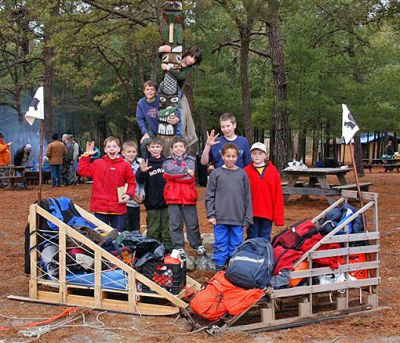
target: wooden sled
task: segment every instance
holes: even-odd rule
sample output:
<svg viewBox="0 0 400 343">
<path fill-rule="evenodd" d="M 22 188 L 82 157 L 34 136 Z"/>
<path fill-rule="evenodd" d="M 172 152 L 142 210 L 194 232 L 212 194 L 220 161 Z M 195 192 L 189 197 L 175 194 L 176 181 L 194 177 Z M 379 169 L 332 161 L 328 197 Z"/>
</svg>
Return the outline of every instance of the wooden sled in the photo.
<svg viewBox="0 0 400 343">
<path fill-rule="evenodd" d="M 338 319 L 353 315 L 366 314 L 378 310 L 378 287 L 380 283 L 379 270 L 380 262 L 378 257 L 379 245 L 377 194 L 363 192 L 364 206 L 344 222 L 338 226 L 308 251 L 296 262 L 295 267 L 303 261 L 307 261 L 309 268 L 305 270 L 290 272 L 291 279 L 304 278 L 308 280 L 307 285 L 275 290 L 271 288 L 265 291 L 267 296 L 254 306 L 241 315 L 225 320 L 222 326 L 211 328 L 211 331 L 233 330 L 238 331 L 265 331 L 281 329 L 316 323 L 327 320 Z M 368 210 L 370 220 L 367 224 L 367 228 L 364 233 L 335 235 L 360 214 L 366 215 Z M 317 258 L 343 256 L 344 262 L 338 269 L 334 270 L 329 267 L 312 268 L 312 261 Z M 325 217 L 326 213 L 350 199 L 357 199 L 357 191 L 342 191 L 342 197 L 314 218 L 312 222 L 317 223 Z M 346 280 L 329 284 L 319 284 L 314 278 L 318 276 L 329 275 L 334 273 L 344 273 Z M 327 243 L 342 243 L 341 249 L 317 250 L 321 245 Z M 365 278 L 353 280 L 347 279 L 348 273 L 364 270 Z M 367 255 L 367 260 L 359 263 L 350 263 L 351 257 L 361 253 Z M 365 242 L 361 245 L 351 246 L 352 242 Z"/>
<path fill-rule="evenodd" d="M 180 309 L 185 309 L 189 305 L 182 300 L 184 291 L 177 295 L 172 294 L 96 244 L 36 204 L 32 204 L 29 211 L 30 239 L 30 247 L 36 247 L 40 239 L 39 234 L 38 220 L 40 216 L 58 226 L 58 256 L 58 280 L 45 279 L 43 271 L 39 265 L 39 251 L 35 248 L 30 251 L 30 264 L 29 297 L 9 296 L 8 299 L 72 306 L 79 306 L 139 315 L 173 315 L 179 313 Z M 66 246 L 67 239 L 78 243 L 94 255 L 94 285 L 88 286 L 68 282 L 66 263 L 67 259 Z M 121 273 L 124 277 L 124 290 L 117 287 L 110 287 L 111 281 L 106 285 L 104 284 L 105 276 L 104 264 L 110 266 Z M 106 233 L 110 232 L 112 228 L 101 221 L 93 215 L 80 207 L 75 205 L 81 216 L 94 224 Z M 200 289 L 201 285 L 187 276 L 186 286 L 196 291 Z M 152 292 L 143 292 L 138 290 L 138 285 L 145 286 Z"/>
</svg>

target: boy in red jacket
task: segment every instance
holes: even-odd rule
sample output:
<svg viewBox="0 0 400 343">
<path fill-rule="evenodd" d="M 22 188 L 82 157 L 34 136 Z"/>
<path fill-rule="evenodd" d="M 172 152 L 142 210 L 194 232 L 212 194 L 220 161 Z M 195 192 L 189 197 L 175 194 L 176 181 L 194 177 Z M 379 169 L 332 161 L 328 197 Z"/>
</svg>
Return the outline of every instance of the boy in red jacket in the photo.
<svg viewBox="0 0 400 343">
<path fill-rule="evenodd" d="M 184 247 L 183 220 L 185 222 L 189 244 L 194 249 L 201 255 L 205 253 L 205 249 L 202 244 L 199 230 L 197 210 L 196 211 L 197 194 L 195 180 L 195 158 L 185 154 L 187 146 L 185 140 L 180 137 L 175 137 L 171 143 L 171 150 L 172 154 L 164 160 L 163 165 L 164 172 L 163 176 L 166 181 L 164 192 L 164 197 L 168 206 L 169 222 L 169 231 L 174 249 L 178 249 L 183 256 L 185 256 Z"/>
<path fill-rule="evenodd" d="M 258 142 L 253 144 L 250 150 L 251 154 L 252 163 L 244 168 L 244 170 L 248 176 L 250 184 L 253 209 L 253 223 L 249 228 L 247 234 L 247 238 L 254 238 L 261 237 L 270 240 L 272 228 L 272 222 L 278 226 L 284 226 L 284 211 L 283 198 L 280 175 L 275 166 L 269 161 L 267 161 L 267 153 L 266 146 L 262 143 Z"/>
<path fill-rule="evenodd" d="M 79 161 L 77 171 L 79 175 L 93 178 L 93 184 L 90 203 L 90 211 L 94 212 L 95 216 L 107 224 L 119 231 L 124 231 L 124 216 L 127 212 L 127 207 L 126 203 L 134 197 L 136 188 L 135 177 L 130 166 L 119 153 L 120 151 L 120 144 L 119 139 L 111 136 L 104 141 L 104 147 L 105 155 L 101 158 L 91 162 L 91 155 L 96 154 L 93 142 L 87 143 L 85 152 Z M 118 197 L 117 188 L 124 186 L 128 184 L 127 192 L 122 197 L 121 202 L 118 202 Z"/>
</svg>

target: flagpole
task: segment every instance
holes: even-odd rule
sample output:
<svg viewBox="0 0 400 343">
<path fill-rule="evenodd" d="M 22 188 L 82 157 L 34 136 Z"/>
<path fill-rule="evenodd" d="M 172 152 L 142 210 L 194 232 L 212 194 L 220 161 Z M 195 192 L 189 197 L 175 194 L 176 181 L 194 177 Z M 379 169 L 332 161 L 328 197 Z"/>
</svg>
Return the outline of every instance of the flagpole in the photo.
<svg viewBox="0 0 400 343">
<path fill-rule="evenodd" d="M 355 162 L 354 148 L 353 144 L 349 143 L 350 150 L 350 154 L 352 159 L 353 169 L 355 177 L 357 191 L 359 195 L 360 200 L 360 204 L 361 208 L 364 207 L 364 204 L 361 189 L 359 183 L 357 166 Z M 361 214 L 364 228 L 365 231 L 366 229 L 366 223 L 364 215 L 364 213 Z"/>
<path fill-rule="evenodd" d="M 42 197 L 42 191 L 43 175 L 42 171 L 43 161 L 43 152 L 44 132 L 44 121 L 46 120 L 41 120 L 40 123 L 40 140 L 39 159 L 39 181 L 38 200 L 39 205 Z M 41 80 L 40 84 L 43 88 L 44 86 L 44 82 L 42 81 Z M 44 97 L 43 95 L 43 99 L 44 101 Z"/>
</svg>

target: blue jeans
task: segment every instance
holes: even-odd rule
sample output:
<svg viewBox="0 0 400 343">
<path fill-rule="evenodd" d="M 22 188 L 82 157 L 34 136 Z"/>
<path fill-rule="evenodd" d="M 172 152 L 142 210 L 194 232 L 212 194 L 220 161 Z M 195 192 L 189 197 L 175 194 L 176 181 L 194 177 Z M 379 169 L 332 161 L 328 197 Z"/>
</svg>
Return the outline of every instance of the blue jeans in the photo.
<svg viewBox="0 0 400 343">
<path fill-rule="evenodd" d="M 233 254 L 237 246 L 239 246 L 243 241 L 243 227 L 241 226 L 228 225 L 216 224 L 214 227 L 214 233 L 215 239 L 213 252 L 214 254 L 214 261 L 217 267 L 223 267 L 228 260 Z"/>
<path fill-rule="evenodd" d="M 52 184 L 54 186 L 61 186 L 61 165 L 50 165 L 50 170 L 51 174 Z"/>
<path fill-rule="evenodd" d="M 264 218 L 257 217 L 253 217 L 253 223 L 255 223 L 251 225 L 247 231 L 247 237 L 248 239 L 255 238 L 264 238 L 270 241 L 272 228 L 272 221 Z"/>
<path fill-rule="evenodd" d="M 119 231 L 120 232 L 124 231 L 124 221 L 125 215 L 101 214 L 103 213 L 94 213 L 95 217 L 99 219 L 113 228 Z"/>
</svg>

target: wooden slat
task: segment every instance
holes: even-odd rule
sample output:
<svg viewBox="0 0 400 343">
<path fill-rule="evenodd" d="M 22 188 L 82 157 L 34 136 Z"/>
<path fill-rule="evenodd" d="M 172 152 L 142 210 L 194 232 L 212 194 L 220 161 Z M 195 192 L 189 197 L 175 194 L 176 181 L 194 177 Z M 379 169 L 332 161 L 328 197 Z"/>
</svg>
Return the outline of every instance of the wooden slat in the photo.
<svg viewBox="0 0 400 343">
<path fill-rule="evenodd" d="M 66 296 L 67 292 L 66 285 L 66 234 L 65 229 L 64 231 L 62 227 L 60 228 L 59 229 L 59 286 L 59 301 L 62 302 L 66 302 Z"/>
<path fill-rule="evenodd" d="M 367 246 L 354 247 L 344 248 L 334 249 L 324 250 L 311 252 L 310 255 L 311 259 L 314 259 L 327 257 L 342 256 L 355 254 L 366 253 L 378 252 L 379 250 L 379 244 Z"/>
<path fill-rule="evenodd" d="M 327 213 L 341 204 L 345 201 L 345 199 L 341 197 L 327 208 L 319 214 L 312 219 L 312 222 L 315 223 L 316 223 L 321 219 L 325 217 Z"/>
<path fill-rule="evenodd" d="M 340 191 L 333 189 L 328 189 L 308 187 L 298 187 L 282 186 L 282 191 L 284 195 L 311 195 L 332 196 L 338 196 L 340 195 Z"/>
<path fill-rule="evenodd" d="M 332 230 L 329 234 L 324 237 L 309 250 L 303 254 L 301 258 L 295 262 L 294 266 L 295 268 L 311 254 L 309 253 L 311 253 L 316 250 L 329 239 L 329 237 L 333 236 L 334 235 L 341 230 L 352 221 L 361 214 L 365 212 L 367 210 L 375 204 L 372 201 L 366 204 L 342 223 Z"/>
<path fill-rule="evenodd" d="M 327 240 L 326 243 L 337 243 L 354 242 L 359 241 L 376 240 L 380 238 L 380 236 L 379 232 L 375 231 L 373 232 L 366 232 L 354 234 L 347 234 L 330 236 Z"/>
<path fill-rule="evenodd" d="M 358 199 L 358 193 L 357 191 L 347 190 L 342 190 L 341 192 L 341 196 L 345 198 L 354 199 Z M 373 201 L 377 201 L 378 195 L 377 193 L 371 192 L 361 192 L 364 200 Z"/>
<path fill-rule="evenodd" d="M 113 228 L 94 216 L 94 215 L 89 212 L 88 212 L 76 204 L 74 203 L 75 208 L 76 208 L 81 215 L 81 216 L 94 224 L 99 228 L 102 230 L 107 233 L 111 232 L 113 229 Z"/>
<path fill-rule="evenodd" d="M 356 271 L 356 270 L 373 269 L 377 268 L 381 265 L 379 261 L 369 261 L 371 262 L 356 263 L 341 265 L 337 269 L 333 269 L 329 267 L 313 268 L 313 269 L 294 271 L 290 272 L 290 279 L 303 278 L 312 277 L 322 275 L 326 275 L 336 273 Z"/>
<path fill-rule="evenodd" d="M 305 295 L 324 292 L 328 292 L 342 289 L 351 288 L 357 288 L 380 284 L 380 279 L 378 276 L 377 278 L 361 279 L 362 280 L 340 282 L 331 284 L 321 285 L 303 286 L 286 289 L 274 290 L 271 295 L 272 298 L 277 298 L 293 296 L 300 295 Z"/>
<path fill-rule="evenodd" d="M 29 297 L 33 299 L 37 299 L 37 290 L 38 290 L 37 286 L 38 270 L 37 263 L 38 263 L 37 259 L 38 257 L 36 249 L 37 243 L 37 236 L 35 232 L 37 228 L 37 218 L 36 211 L 37 205 L 32 203 L 29 208 L 29 215 L 30 237 L 30 249 L 32 249 L 30 252 L 30 269 L 29 292 Z"/>
<path fill-rule="evenodd" d="M 94 288 L 95 306 L 99 308 L 101 308 L 102 304 L 102 285 L 101 278 L 102 266 L 101 253 L 99 250 L 95 250 L 94 255 Z"/>
</svg>

